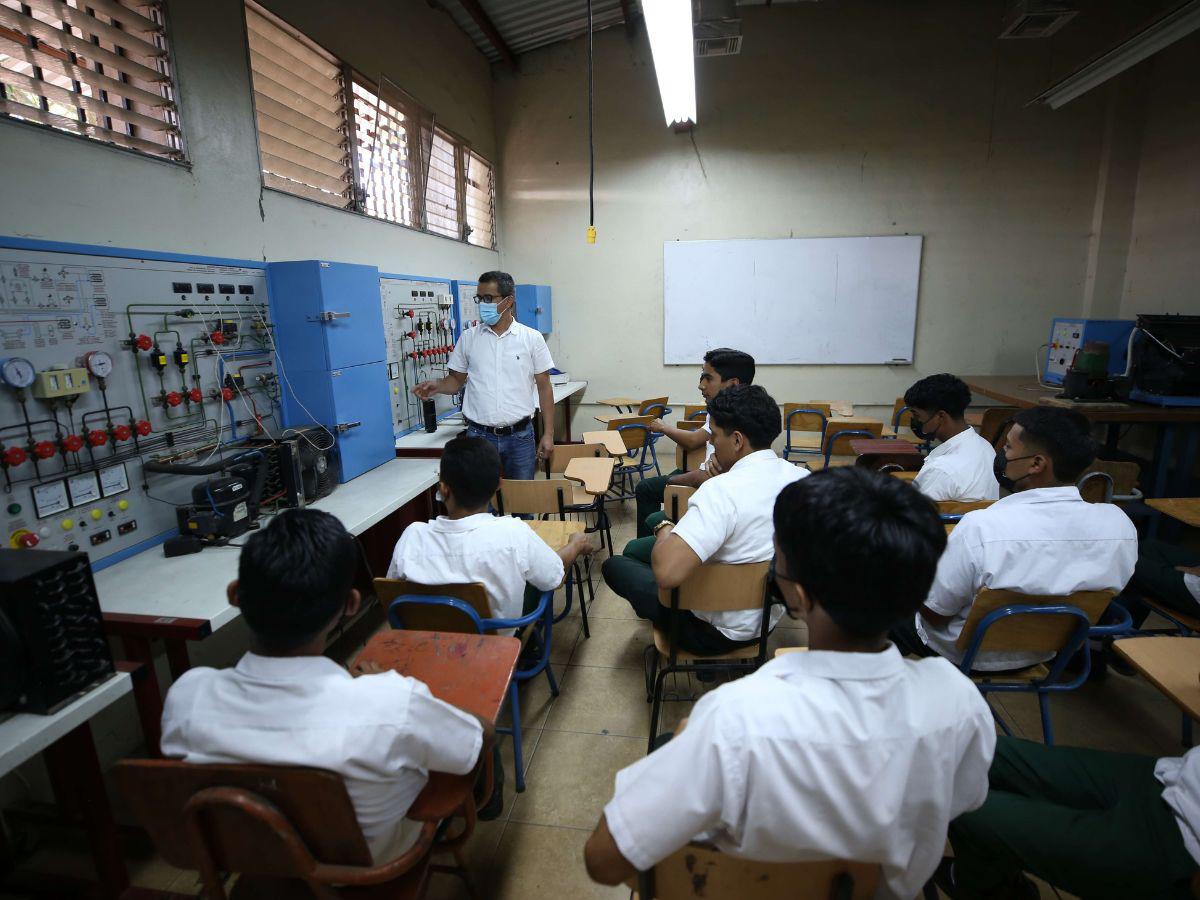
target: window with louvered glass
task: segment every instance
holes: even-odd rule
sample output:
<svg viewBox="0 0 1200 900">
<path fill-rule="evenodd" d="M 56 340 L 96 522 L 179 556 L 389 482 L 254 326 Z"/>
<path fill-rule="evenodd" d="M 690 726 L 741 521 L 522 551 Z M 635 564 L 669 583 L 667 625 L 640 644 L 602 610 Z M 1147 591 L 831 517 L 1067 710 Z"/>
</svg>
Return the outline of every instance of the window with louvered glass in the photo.
<svg viewBox="0 0 1200 900">
<path fill-rule="evenodd" d="M 258 5 L 246 3 L 246 19 L 263 180 L 268 187 L 341 208 L 353 207 L 353 179 L 348 134 L 345 86 L 340 62 Z"/>
<path fill-rule="evenodd" d="M 428 231 L 461 240 L 460 225 L 456 144 L 451 137 L 439 129 L 435 129 L 428 166 L 425 195 L 426 227 Z"/>
<path fill-rule="evenodd" d="M 376 92 L 356 79 L 352 85 L 357 172 L 361 210 L 369 215 L 412 227 L 420 228 L 415 181 L 414 161 L 419 155 L 415 125 L 411 116 L 380 98 Z"/>
<path fill-rule="evenodd" d="M 495 249 L 495 201 L 492 165 L 470 149 L 463 148 L 464 204 L 466 222 L 466 238 L 469 243 L 489 249 Z"/>
<path fill-rule="evenodd" d="M 160 157 L 178 160 L 184 156 L 162 0 L 0 0 L 0 115 L 45 126 Z"/>
</svg>

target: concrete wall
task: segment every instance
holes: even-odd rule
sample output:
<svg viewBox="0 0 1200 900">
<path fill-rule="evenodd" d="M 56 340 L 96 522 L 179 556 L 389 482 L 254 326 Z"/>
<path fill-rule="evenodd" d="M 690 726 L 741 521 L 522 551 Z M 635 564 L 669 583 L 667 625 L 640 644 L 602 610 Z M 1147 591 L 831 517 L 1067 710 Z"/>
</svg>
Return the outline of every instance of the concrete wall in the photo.
<svg viewBox="0 0 1200 900">
<path fill-rule="evenodd" d="M 244 258 L 279 260 L 316 257 L 377 265 L 384 271 L 447 276 L 477 273 L 496 266 L 496 253 L 261 188 L 241 0 L 174 1 L 168 4 L 189 167 L 165 163 L 22 124 L 0 121 L 0 232 L 27 237 Z M 315 0 L 269 0 L 265 5 L 374 81 L 385 74 L 432 109 L 440 122 L 474 144 L 486 157 L 494 157 L 491 74 L 487 62 L 447 15 L 422 2 L 361 0 L 333 5 Z"/>
<path fill-rule="evenodd" d="M 696 368 L 662 365 L 662 244 L 665 240 L 918 233 L 925 236 L 913 367 L 770 366 L 759 379 L 781 400 L 833 398 L 888 406 L 916 378 L 933 372 L 1030 373 L 1052 316 L 1082 312 L 1093 235 L 1107 207 L 1122 207 L 1115 194 L 1096 211 L 1110 91 L 1095 91 L 1057 111 L 1026 107 L 1027 100 L 1127 27 L 1117 4 L 1097 4 L 1050 41 L 996 41 L 1002 4 L 930 0 L 901 4 L 845 0 L 841 2 L 745 9 L 742 55 L 697 61 L 699 123 L 692 136 L 665 129 L 646 36 L 615 29 L 596 35 L 596 216 L 600 243 L 587 246 L 586 46 L 581 40 L 525 55 L 518 75 L 498 71 L 496 90 L 504 265 L 519 279 L 551 283 L 555 292 L 555 359 L 560 366 L 592 381 L 587 397 L 668 392 L 677 400 L 695 399 Z M 1122 276 L 1100 271 L 1116 308 Z M 728 316 L 739 315 L 739 298 L 730 296 Z"/>
</svg>

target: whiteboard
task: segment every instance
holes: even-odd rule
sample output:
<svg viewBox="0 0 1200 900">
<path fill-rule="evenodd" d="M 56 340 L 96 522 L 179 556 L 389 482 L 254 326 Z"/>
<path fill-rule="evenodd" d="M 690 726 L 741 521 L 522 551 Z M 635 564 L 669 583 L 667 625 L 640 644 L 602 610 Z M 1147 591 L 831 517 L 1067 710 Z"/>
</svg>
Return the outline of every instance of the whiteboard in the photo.
<svg viewBox="0 0 1200 900">
<path fill-rule="evenodd" d="M 750 353 L 759 364 L 910 364 L 913 354 L 922 236 L 896 236 L 790 239 L 756 239 L 664 242 L 664 363 L 695 365 L 709 348 L 730 347 Z"/>
</svg>

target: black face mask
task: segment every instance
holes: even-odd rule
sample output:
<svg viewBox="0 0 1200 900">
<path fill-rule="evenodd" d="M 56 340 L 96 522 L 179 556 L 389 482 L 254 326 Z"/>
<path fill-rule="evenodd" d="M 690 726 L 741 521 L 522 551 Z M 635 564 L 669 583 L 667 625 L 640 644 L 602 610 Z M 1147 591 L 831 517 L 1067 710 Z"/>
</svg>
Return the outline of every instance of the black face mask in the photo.
<svg viewBox="0 0 1200 900">
<path fill-rule="evenodd" d="M 925 432 L 923 424 L 918 422 L 914 417 L 910 415 L 909 423 L 909 427 L 912 433 L 918 440 L 925 441 L 929 439 L 929 435 Z"/>
<path fill-rule="evenodd" d="M 1029 477 L 1031 472 L 1014 480 L 1005 474 L 1009 462 L 1033 458 L 1036 454 L 1011 459 L 1007 458 L 1005 449 L 1000 449 L 997 453 L 993 463 L 993 471 L 999 486 L 1007 491 L 1012 492 L 1016 490 L 1016 485 L 1021 481 Z"/>
</svg>

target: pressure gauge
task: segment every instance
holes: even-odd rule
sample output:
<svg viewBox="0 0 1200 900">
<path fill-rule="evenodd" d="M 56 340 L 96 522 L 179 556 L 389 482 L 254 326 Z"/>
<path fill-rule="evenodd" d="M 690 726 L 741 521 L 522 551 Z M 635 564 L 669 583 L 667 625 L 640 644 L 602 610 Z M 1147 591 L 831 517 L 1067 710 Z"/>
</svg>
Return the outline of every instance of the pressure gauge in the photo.
<svg viewBox="0 0 1200 900">
<path fill-rule="evenodd" d="M 98 378 L 107 378 L 111 373 L 113 369 L 113 360 L 110 354 L 104 351 L 93 351 L 86 354 L 84 358 L 84 363 L 89 372 L 94 376 Z"/>
<path fill-rule="evenodd" d="M 36 371 L 32 363 L 26 359 L 18 357 L 11 357 L 0 361 L 0 380 L 12 388 L 25 389 L 34 383 Z"/>
</svg>

